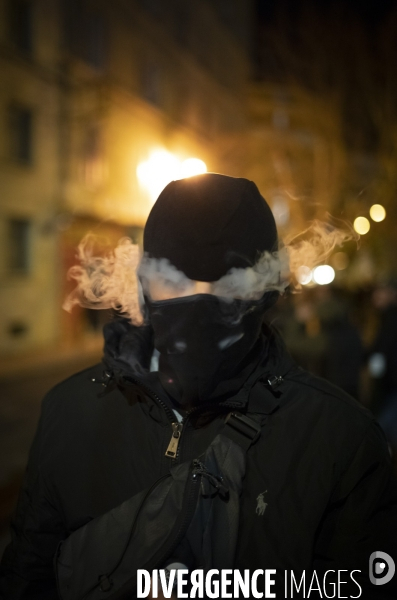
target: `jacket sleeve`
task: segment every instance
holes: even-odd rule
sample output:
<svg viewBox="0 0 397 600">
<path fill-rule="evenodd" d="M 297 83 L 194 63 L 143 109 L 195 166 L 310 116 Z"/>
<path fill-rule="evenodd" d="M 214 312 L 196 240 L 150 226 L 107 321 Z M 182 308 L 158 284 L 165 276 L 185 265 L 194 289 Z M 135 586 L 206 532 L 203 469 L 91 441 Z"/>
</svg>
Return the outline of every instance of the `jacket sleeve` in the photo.
<svg viewBox="0 0 397 600">
<path fill-rule="evenodd" d="M 393 470 L 387 445 L 382 432 L 376 424 L 372 423 L 348 467 L 341 476 L 334 490 L 329 508 L 319 528 L 315 548 L 315 569 L 324 572 L 329 569 L 343 570 L 342 580 L 348 582 L 341 586 L 341 596 L 362 597 L 366 600 L 377 600 L 397 598 L 397 573 L 389 583 L 380 584 L 381 575 L 376 575 L 378 585 L 371 583 L 369 577 L 371 555 L 377 551 L 386 552 L 397 567 L 397 482 Z M 350 578 L 350 573 L 357 569 L 353 576 L 357 583 Z M 363 589 L 360 596 L 358 584 Z"/>
<path fill-rule="evenodd" d="M 61 514 L 53 498 L 55 494 L 51 493 L 51 485 L 43 471 L 43 438 L 45 434 L 44 404 L 38 428 L 30 451 L 28 464 L 18 502 L 16 511 L 13 517 L 11 527 L 12 541 L 5 550 L 0 568 L 0 598 L 6 600 L 54 600 L 58 598 L 53 567 L 53 558 L 58 544 L 66 535 Z"/>
</svg>

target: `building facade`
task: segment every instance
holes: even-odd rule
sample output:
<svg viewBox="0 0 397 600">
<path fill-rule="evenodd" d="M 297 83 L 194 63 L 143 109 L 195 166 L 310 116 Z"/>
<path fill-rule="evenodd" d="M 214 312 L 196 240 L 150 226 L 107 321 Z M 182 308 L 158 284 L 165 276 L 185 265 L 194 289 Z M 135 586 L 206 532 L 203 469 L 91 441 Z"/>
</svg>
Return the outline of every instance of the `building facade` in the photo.
<svg viewBox="0 0 397 600">
<path fill-rule="evenodd" d="M 341 115 L 337 107 L 330 102 L 323 102 L 317 97 L 296 86 L 285 86 L 262 82 L 252 82 L 247 88 L 246 116 L 247 120 L 244 131 L 233 136 L 228 134 L 224 137 L 223 151 L 218 153 L 225 156 L 236 173 L 255 181 L 271 206 L 282 237 L 289 237 L 305 230 L 313 219 L 327 220 L 327 212 L 335 216 L 340 214 L 340 203 L 345 182 L 347 165 L 346 152 L 343 142 Z"/>
<path fill-rule="evenodd" d="M 70 288 L 65 275 L 75 260 L 76 246 L 88 230 L 101 235 L 113 244 L 125 234 L 139 241 L 144 224 L 153 202 L 153 191 L 139 179 L 136 169 L 156 152 L 180 161 L 194 156 L 205 162 L 209 171 L 232 171 L 226 157 L 218 154 L 219 141 L 227 133 L 241 131 L 245 126 L 246 87 L 250 73 L 249 50 L 252 3 L 241 0 L 232 3 L 219 0 L 186 1 L 180 0 L 116 0 L 110 3 L 103 0 L 0 0 L 0 74 L 1 78 L 0 111 L 3 124 L 0 135 L 0 179 L 1 183 L 0 222 L 1 235 L 0 272 L 2 283 L 0 291 L 0 354 L 18 354 L 54 343 L 76 344 L 99 320 L 91 314 L 77 309 L 70 315 L 61 310 L 62 301 Z M 167 182 L 167 171 L 159 181 L 159 187 Z M 154 172 L 148 176 L 152 180 L 159 174 Z"/>
</svg>

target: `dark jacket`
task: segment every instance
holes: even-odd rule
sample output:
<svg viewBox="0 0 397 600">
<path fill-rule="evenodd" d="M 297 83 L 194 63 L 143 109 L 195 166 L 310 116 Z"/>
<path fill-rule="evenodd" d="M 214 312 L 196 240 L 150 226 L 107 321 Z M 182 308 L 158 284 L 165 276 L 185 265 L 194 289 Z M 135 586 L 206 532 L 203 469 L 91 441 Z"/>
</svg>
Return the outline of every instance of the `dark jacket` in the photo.
<svg viewBox="0 0 397 600">
<path fill-rule="evenodd" d="M 368 582 L 368 563 L 370 554 L 379 550 L 389 553 L 396 562 L 397 493 L 384 436 L 368 411 L 339 389 L 297 367 L 293 362 L 276 336 L 265 330 L 267 342 L 266 356 L 234 391 L 231 387 L 218 402 L 188 417 L 184 426 L 177 461 L 185 461 L 202 453 L 223 425 L 225 414 L 234 406 L 245 412 L 262 415 L 262 436 L 247 452 L 247 469 L 241 501 L 241 515 L 235 569 L 277 569 L 279 584 L 277 598 L 283 598 L 284 570 L 323 572 L 328 569 L 362 570 L 355 578 L 363 589 L 362 598 L 396 598 L 394 583 L 376 587 Z M 5 552 L 2 563 L 1 590 L 5 599 L 57 599 L 52 562 L 59 541 L 91 519 L 108 511 L 151 484 L 168 471 L 173 460 L 164 455 L 171 436 L 173 415 L 162 396 L 155 374 L 147 372 L 151 351 L 150 334 L 143 329 L 136 330 L 120 319 L 106 329 L 105 368 L 100 364 L 74 375 L 51 390 L 43 401 L 42 411 L 13 525 L 13 540 Z M 340 597 L 349 596 L 347 584 L 341 586 Z M 267 507 L 257 511 L 259 495 Z M 358 597 L 359 587 L 353 584 L 350 594 Z M 344 571 L 342 581 L 350 579 Z"/>
</svg>

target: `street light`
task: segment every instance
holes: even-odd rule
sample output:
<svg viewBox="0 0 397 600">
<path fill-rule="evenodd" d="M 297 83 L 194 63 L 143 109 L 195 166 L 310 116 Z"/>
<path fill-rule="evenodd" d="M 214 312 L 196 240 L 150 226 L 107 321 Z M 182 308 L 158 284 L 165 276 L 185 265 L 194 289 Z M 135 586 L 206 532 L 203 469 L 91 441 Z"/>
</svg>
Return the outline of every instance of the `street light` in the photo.
<svg viewBox="0 0 397 600">
<path fill-rule="evenodd" d="M 189 177 L 207 172 L 206 164 L 202 160 L 195 158 L 191 158 L 181 161 L 173 154 L 165 150 L 157 150 L 152 152 L 147 161 L 140 163 L 137 167 L 136 172 L 138 180 L 141 185 L 149 194 L 154 203 L 160 193 L 168 183 L 174 180 Z"/>
<path fill-rule="evenodd" d="M 369 211 L 371 219 L 376 222 L 380 222 L 384 220 L 386 216 L 386 211 L 384 207 L 382 205 L 378 204 L 373 204 L 375 205 L 372 205 Z"/>
<path fill-rule="evenodd" d="M 365 235 L 370 229 L 370 224 L 369 220 L 365 217 L 359 216 L 354 221 L 353 225 L 354 229 L 357 233 L 361 235 Z"/>
<path fill-rule="evenodd" d="M 304 265 L 303 265 L 298 268 L 297 273 L 297 278 L 298 282 L 302 285 L 308 285 L 312 280 L 312 270 L 308 267 Z"/>
<path fill-rule="evenodd" d="M 335 272 L 333 268 L 329 265 L 319 265 L 313 269 L 312 275 L 313 281 L 319 285 L 326 285 L 330 283 L 334 280 L 335 276 Z"/>
<path fill-rule="evenodd" d="M 180 170 L 180 178 L 185 178 L 205 173 L 207 172 L 207 168 L 205 163 L 201 160 L 196 158 L 188 158 L 182 162 Z"/>
</svg>

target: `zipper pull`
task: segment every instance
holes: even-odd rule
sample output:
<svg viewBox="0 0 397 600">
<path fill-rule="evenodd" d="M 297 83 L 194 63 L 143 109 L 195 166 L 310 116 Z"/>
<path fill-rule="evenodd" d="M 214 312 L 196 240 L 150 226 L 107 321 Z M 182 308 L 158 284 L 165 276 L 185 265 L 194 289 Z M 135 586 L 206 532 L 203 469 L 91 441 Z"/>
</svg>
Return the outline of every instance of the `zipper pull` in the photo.
<svg viewBox="0 0 397 600">
<path fill-rule="evenodd" d="M 176 458 L 178 447 L 183 426 L 183 423 L 176 422 L 171 424 L 173 429 L 172 436 L 166 451 L 165 455 L 172 458 Z"/>
</svg>

